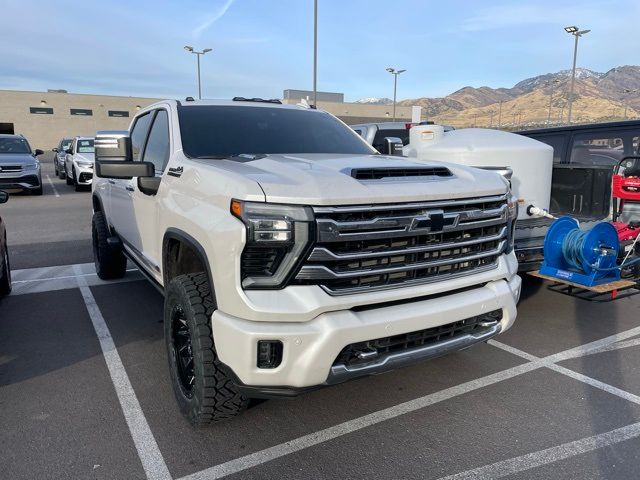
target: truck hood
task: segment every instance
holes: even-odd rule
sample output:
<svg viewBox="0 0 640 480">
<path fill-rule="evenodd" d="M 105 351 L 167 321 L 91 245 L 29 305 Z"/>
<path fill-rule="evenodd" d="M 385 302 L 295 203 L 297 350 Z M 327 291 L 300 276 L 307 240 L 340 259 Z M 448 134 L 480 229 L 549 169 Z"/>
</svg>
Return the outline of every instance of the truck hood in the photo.
<svg viewBox="0 0 640 480">
<path fill-rule="evenodd" d="M 267 202 L 318 205 L 335 205 L 404 202 L 487 196 L 506 193 L 505 181 L 496 173 L 443 162 L 416 162 L 400 157 L 373 155 L 325 154 L 274 154 L 252 160 L 242 158 L 214 161 L 216 167 L 231 171 L 256 181 L 264 192 Z M 447 177 L 430 176 L 410 177 L 389 177 L 376 180 L 358 180 L 351 175 L 353 169 L 423 168 L 427 167 L 446 167 L 454 175 Z"/>
<path fill-rule="evenodd" d="M 5 165 L 22 165 L 31 164 L 35 163 L 35 157 L 30 154 L 26 153 L 27 154 L 0 154 L 0 166 Z"/>
</svg>

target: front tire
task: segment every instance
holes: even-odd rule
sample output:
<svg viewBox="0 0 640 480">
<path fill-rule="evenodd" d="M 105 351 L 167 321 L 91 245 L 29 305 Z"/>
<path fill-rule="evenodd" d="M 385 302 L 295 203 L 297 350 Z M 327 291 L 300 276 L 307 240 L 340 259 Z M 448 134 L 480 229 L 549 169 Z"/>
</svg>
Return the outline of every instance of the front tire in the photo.
<svg viewBox="0 0 640 480">
<path fill-rule="evenodd" d="M 100 279 L 106 280 L 122 278 L 126 272 L 126 259 L 121 247 L 110 245 L 107 240 L 109 237 L 109 230 L 103 212 L 95 212 L 92 221 L 92 239 L 95 269 L 97 274 Z"/>
<path fill-rule="evenodd" d="M 8 249 L 5 238 L 5 250 L 3 254 L 4 256 L 4 263 L 0 278 L 0 297 L 7 295 L 11 292 L 12 287 L 10 266 L 8 253 Z"/>
<path fill-rule="evenodd" d="M 65 168 L 65 174 L 66 184 L 70 186 L 73 185 L 73 180 L 66 170 Z"/>
<path fill-rule="evenodd" d="M 208 279 L 205 273 L 179 275 L 171 281 L 165 293 L 164 320 L 165 341 L 167 349 L 172 386 L 181 412 L 194 425 L 201 426 L 237 416 L 248 407 L 248 399 L 241 395 L 218 358 L 213 340 L 210 318 L 215 308 Z"/>
</svg>

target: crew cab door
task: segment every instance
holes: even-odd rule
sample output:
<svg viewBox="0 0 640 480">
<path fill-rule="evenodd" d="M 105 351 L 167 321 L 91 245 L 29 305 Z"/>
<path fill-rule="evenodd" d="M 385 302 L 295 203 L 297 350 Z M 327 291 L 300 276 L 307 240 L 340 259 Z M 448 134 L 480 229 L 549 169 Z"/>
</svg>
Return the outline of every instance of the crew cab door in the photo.
<svg viewBox="0 0 640 480">
<path fill-rule="evenodd" d="M 135 239 L 139 242 L 133 245 L 142 255 L 142 260 L 159 281 L 161 280 L 162 235 L 159 231 L 159 213 L 161 198 L 157 191 L 141 191 L 136 180 L 132 197 L 136 216 L 138 234 Z M 153 163 L 155 167 L 155 176 L 159 190 L 163 174 L 169 160 L 171 151 L 171 145 L 168 110 L 161 108 L 154 111 L 152 122 L 142 156 L 141 161 Z"/>
<path fill-rule="evenodd" d="M 109 201 L 110 222 L 115 231 L 122 240 L 126 247 L 139 249 L 141 242 L 137 216 L 133 202 L 136 178 L 128 180 L 124 179 L 109 179 L 110 188 Z M 131 138 L 133 161 L 140 161 L 148 135 L 150 126 L 155 112 L 151 111 L 137 117 L 131 130 Z"/>
</svg>

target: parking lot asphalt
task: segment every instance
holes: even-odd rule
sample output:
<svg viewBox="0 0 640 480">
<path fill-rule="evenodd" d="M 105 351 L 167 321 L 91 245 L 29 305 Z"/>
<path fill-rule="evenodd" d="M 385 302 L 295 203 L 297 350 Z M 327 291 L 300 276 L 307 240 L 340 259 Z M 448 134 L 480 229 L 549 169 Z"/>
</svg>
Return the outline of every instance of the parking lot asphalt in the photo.
<svg viewBox="0 0 640 480">
<path fill-rule="evenodd" d="M 515 326 L 494 341 L 415 366 L 312 392 L 291 400 L 256 401 L 245 414 L 229 422 L 195 430 L 180 416 L 170 387 L 163 340 L 161 295 L 133 270 L 122 281 L 101 282 L 91 272 L 89 192 L 75 192 L 51 174 L 42 197 L 15 195 L 0 211 L 7 224 L 16 285 L 13 293 L 0 302 L 0 477 L 16 479 L 51 478 L 190 478 L 262 479 L 267 478 L 383 478 L 402 479 L 447 478 L 636 478 L 640 463 L 640 300 L 632 298 L 608 304 L 585 303 L 548 291 L 536 282 L 526 281 Z"/>
</svg>

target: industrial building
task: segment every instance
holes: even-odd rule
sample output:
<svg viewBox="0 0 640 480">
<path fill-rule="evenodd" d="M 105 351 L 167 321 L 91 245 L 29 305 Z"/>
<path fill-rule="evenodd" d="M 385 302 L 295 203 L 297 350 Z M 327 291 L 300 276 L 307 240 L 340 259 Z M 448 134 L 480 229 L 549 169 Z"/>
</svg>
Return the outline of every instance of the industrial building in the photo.
<svg viewBox="0 0 640 480">
<path fill-rule="evenodd" d="M 0 90 L 0 133 L 17 133 L 25 135 L 33 148 L 48 150 L 56 146 L 61 138 L 79 135 L 92 136 L 97 130 L 126 129 L 138 110 L 158 100 L 157 98 L 131 97 L 69 93 L 64 90 L 50 90 L 46 92 Z M 318 92 L 318 108 L 325 110 L 337 116 L 348 124 L 392 121 L 393 105 L 375 105 L 344 102 L 344 95 L 340 93 Z M 284 90 L 282 103 L 295 104 L 308 97 L 312 98 L 313 92 L 301 90 Z M 395 109 L 397 119 L 411 121 L 411 107 L 399 106 Z"/>
</svg>

